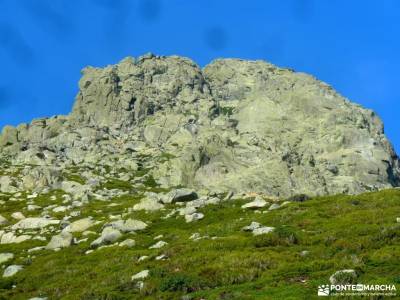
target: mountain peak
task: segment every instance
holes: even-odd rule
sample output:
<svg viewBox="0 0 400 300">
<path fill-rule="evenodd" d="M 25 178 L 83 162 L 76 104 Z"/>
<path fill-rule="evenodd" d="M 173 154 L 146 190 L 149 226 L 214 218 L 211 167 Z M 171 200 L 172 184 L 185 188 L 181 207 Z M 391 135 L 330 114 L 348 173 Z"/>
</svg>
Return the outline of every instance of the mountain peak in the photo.
<svg viewBox="0 0 400 300">
<path fill-rule="evenodd" d="M 313 195 L 344 193 L 357 193 L 400 185 L 400 170 L 398 157 L 383 132 L 383 124 L 374 112 L 348 101 L 326 84 L 309 75 L 278 67 L 266 62 L 235 59 L 217 59 L 202 69 L 190 59 L 177 56 L 159 56 L 147 54 L 136 59 L 129 56 L 117 64 L 100 68 L 88 67 L 83 70 L 75 103 L 71 115 L 35 120 L 30 124 L 4 128 L 0 140 L 1 155 L 8 158 L 11 163 L 48 166 L 84 165 L 106 165 L 116 168 L 147 168 L 157 184 L 164 187 L 185 186 L 213 190 L 244 192 L 256 191 L 273 196 L 287 196 L 302 193 Z"/>
</svg>

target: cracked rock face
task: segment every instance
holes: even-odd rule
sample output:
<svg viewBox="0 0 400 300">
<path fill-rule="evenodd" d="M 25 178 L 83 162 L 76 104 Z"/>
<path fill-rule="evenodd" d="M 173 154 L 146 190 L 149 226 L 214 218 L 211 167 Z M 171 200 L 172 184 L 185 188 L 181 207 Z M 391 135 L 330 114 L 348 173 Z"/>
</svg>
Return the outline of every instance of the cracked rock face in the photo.
<svg viewBox="0 0 400 300">
<path fill-rule="evenodd" d="M 79 83 L 80 89 L 71 116 L 79 124 L 84 123 L 96 126 L 102 126 L 118 128 L 128 128 L 143 121 L 146 117 L 167 109 L 176 110 L 180 113 L 196 113 L 195 107 L 204 104 L 199 102 L 207 102 L 207 98 L 211 102 L 209 90 L 200 68 L 189 59 L 177 57 L 157 57 L 149 55 L 136 59 L 128 58 L 116 65 L 103 68 L 93 68 L 89 67 L 83 70 L 83 76 Z"/>
<path fill-rule="evenodd" d="M 219 59 L 202 69 L 189 59 L 175 56 L 168 57 L 148 55 L 136 59 L 128 58 L 115 65 L 102 68 L 86 67 L 79 83 L 80 90 L 70 115 L 39 119 L 15 127 L 6 126 L 0 136 L 0 155 L 12 164 L 24 164 L 62 168 L 71 164 L 102 165 L 114 168 L 121 167 L 134 171 L 141 167 L 147 169 L 159 185 L 166 187 L 183 186 L 187 188 L 243 192 L 260 192 L 268 195 L 285 197 L 297 194 L 319 195 L 341 193 L 357 193 L 400 185 L 399 159 L 383 132 L 383 124 L 374 112 L 348 101 L 326 84 L 306 74 L 280 68 L 263 61 L 248 61 L 236 59 Z M 2 180 L 2 189 L 15 185 Z M 28 183 L 35 179 L 27 178 Z"/>
</svg>

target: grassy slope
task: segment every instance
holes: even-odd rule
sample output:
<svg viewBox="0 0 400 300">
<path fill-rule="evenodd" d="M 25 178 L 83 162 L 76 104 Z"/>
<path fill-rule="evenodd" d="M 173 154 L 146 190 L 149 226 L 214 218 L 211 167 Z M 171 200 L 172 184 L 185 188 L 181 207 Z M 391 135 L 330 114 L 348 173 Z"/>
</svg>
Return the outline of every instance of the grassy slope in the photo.
<svg viewBox="0 0 400 300">
<path fill-rule="evenodd" d="M 400 190 L 388 190 L 355 196 L 333 196 L 316 198 L 302 203 L 292 203 L 277 210 L 263 214 L 242 210 L 239 206 L 247 201 L 239 200 L 209 206 L 200 210 L 206 217 L 197 223 L 185 224 L 183 217 L 164 219 L 159 218 L 167 212 L 148 213 L 135 212 L 130 215 L 151 224 L 144 232 L 125 235 L 136 240 L 136 246 L 130 249 L 117 246 L 98 250 L 85 256 L 93 237 L 88 241 L 57 252 L 51 251 L 35 252 L 31 258 L 24 250 L 44 243 L 39 241 L 28 241 L 18 245 L 0 245 L 0 252 L 12 252 L 18 254 L 11 263 L 24 264 L 26 268 L 10 279 L 0 279 L 0 299 L 25 299 L 40 295 L 55 299 L 180 299 L 182 295 L 190 294 L 191 299 L 302 299 L 315 297 L 318 284 L 327 284 L 329 276 L 337 270 L 349 268 L 357 270 L 360 283 L 400 283 L 400 223 L 396 223 L 396 217 L 400 217 Z M 91 215 L 98 219 L 103 215 L 122 213 L 124 209 L 133 205 L 138 199 L 125 196 L 114 202 L 121 204 L 110 208 L 107 202 L 95 201 L 83 210 L 82 216 Z M 251 221 L 257 221 L 264 225 L 278 228 L 274 233 L 257 237 L 241 231 L 242 226 L 249 225 Z M 150 269 L 150 276 L 141 292 L 130 280 L 131 276 L 145 269 Z M 153 237 L 164 234 L 163 240 L 169 243 L 165 248 L 149 251 L 149 246 L 155 243 Z M 195 232 L 217 238 L 193 241 L 188 238 Z M 9 217 L 10 205 L 3 205 L 0 214 Z M 170 259 L 156 262 L 155 256 L 165 253 Z M 149 255 L 150 259 L 140 262 L 136 260 L 143 255 Z M 301 256 L 300 252 L 308 249 L 309 255 Z M 100 231 L 100 225 L 91 230 Z"/>
</svg>

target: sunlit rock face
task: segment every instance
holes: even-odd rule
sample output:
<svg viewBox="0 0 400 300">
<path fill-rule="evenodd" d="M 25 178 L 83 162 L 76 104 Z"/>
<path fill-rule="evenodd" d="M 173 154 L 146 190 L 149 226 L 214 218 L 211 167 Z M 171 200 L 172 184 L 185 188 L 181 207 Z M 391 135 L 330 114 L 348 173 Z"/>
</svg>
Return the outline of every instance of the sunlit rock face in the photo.
<svg viewBox="0 0 400 300">
<path fill-rule="evenodd" d="M 127 58 L 117 64 L 103 68 L 86 67 L 79 83 L 80 88 L 71 115 L 40 119 L 15 127 L 5 127 L 0 138 L 0 154 L 13 164 L 40 165 L 42 169 L 50 165 L 53 169 L 75 164 L 101 165 L 133 171 L 145 167 L 159 184 L 166 187 L 183 186 L 212 190 L 228 190 L 246 192 L 259 192 L 275 196 L 287 196 L 303 193 L 311 195 L 343 193 L 357 193 L 400 185 L 400 170 L 398 157 L 384 134 L 382 123 L 374 112 L 348 101 L 326 84 L 306 74 L 280 68 L 263 61 L 250 61 L 235 59 L 219 59 L 202 69 L 189 59 L 175 56 L 168 57 L 148 55 L 136 59 Z"/>
</svg>

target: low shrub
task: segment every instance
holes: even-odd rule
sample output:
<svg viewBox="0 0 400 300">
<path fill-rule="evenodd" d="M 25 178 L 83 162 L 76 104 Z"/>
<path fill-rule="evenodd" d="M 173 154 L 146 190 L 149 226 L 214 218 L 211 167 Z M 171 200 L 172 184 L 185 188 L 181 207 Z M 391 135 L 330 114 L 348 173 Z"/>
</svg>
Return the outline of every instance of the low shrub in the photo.
<svg viewBox="0 0 400 300">
<path fill-rule="evenodd" d="M 160 290 L 164 292 L 167 291 L 174 292 L 179 291 L 186 292 L 192 292 L 200 289 L 201 287 L 201 280 L 198 279 L 200 278 L 194 278 L 194 277 L 183 274 L 176 274 L 168 276 L 162 280 L 160 286 Z"/>
<path fill-rule="evenodd" d="M 312 198 L 305 194 L 297 194 L 295 195 L 294 195 L 288 198 L 287 201 L 296 202 L 303 202 L 308 200 Z"/>
<path fill-rule="evenodd" d="M 254 239 L 254 243 L 255 247 L 259 248 L 263 247 L 286 246 L 294 245 L 300 243 L 298 235 L 294 230 L 289 227 L 278 227 L 272 232 L 267 234 L 256 236 Z"/>
</svg>

